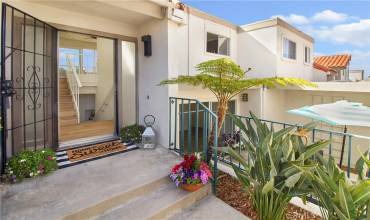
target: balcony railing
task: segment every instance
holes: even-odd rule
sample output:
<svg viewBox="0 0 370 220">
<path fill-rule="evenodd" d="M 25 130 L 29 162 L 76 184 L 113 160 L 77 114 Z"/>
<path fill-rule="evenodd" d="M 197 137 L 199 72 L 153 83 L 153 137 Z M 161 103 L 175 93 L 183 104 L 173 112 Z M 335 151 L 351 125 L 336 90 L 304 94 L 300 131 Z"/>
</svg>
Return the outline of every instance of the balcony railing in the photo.
<svg viewBox="0 0 370 220">
<path fill-rule="evenodd" d="M 353 150 L 354 142 L 357 143 L 361 142 L 365 146 L 370 146 L 370 138 L 354 134 L 335 131 L 315 128 L 310 133 L 306 134 L 308 138 L 308 144 L 320 140 L 329 140 L 330 142 L 328 148 L 323 151 L 322 153 L 324 157 L 332 156 L 336 159 L 338 164 L 342 169 L 346 171 L 348 177 L 351 177 L 351 172 L 353 175 L 355 168 L 356 158 L 352 158 L 354 157 Z M 301 125 L 262 119 L 261 121 L 266 124 L 272 129 L 276 130 L 294 126 L 297 130 L 303 126 Z M 223 126 L 221 130 L 221 135 L 220 136 L 232 134 L 238 129 L 231 119 L 230 115 L 227 115 Z M 228 164 L 230 164 L 233 162 L 230 157 L 228 157 L 227 153 L 222 153 L 219 156 L 219 160 Z M 247 116 L 233 115 L 241 119 L 245 123 L 252 120 L 252 118 Z M 239 152 L 239 154 L 243 155 L 242 143 L 240 142 L 234 146 Z M 244 156 L 248 159 L 248 155 L 245 151 Z M 218 142 L 222 145 L 222 139 Z M 236 164 L 239 166 L 241 164 Z"/>
</svg>

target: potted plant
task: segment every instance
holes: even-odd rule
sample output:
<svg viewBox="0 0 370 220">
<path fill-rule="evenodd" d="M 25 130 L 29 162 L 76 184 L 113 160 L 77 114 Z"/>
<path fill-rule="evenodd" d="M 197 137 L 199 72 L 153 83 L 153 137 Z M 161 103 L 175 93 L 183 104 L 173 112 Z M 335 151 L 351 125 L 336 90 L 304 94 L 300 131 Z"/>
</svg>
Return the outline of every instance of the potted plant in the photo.
<svg viewBox="0 0 370 220">
<path fill-rule="evenodd" d="M 212 176 L 212 174 L 208 166 L 201 158 L 200 154 L 193 154 L 189 155 L 184 155 L 184 160 L 173 167 L 171 171 L 170 177 L 175 183 L 178 188 L 179 186 L 185 190 L 192 192 L 197 190 L 207 183 Z"/>
</svg>

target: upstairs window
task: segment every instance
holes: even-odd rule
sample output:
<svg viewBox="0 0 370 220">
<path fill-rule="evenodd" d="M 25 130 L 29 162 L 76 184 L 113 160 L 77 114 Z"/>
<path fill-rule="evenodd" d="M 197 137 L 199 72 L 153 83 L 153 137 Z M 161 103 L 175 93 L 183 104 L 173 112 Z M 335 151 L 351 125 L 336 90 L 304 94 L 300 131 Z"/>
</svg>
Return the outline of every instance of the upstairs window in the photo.
<svg viewBox="0 0 370 220">
<path fill-rule="evenodd" d="M 230 44 L 230 38 L 225 37 L 218 35 L 210 33 L 207 33 L 207 43 L 206 50 L 207 52 L 222 55 L 229 56 L 230 54 L 230 48 L 229 50 Z"/>
<path fill-rule="evenodd" d="M 97 51 L 93 49 L 82 49 L 82 69 L 84 73 L 96 73 L 97 71 Z"/>
<path fill-rule="evenodd" d="M 80 71 L 80 53 L 79 49 L 71 48 L 60 48 L 59 51 L 59 70 L 64 73 L 69 70 L 69 61 L 71 62 L 70 64 L 76 71 L 78 74 Z"/>
<path fill-rule="evenodd" d="M 59 70 L 64 73 L 69 70 L 69 61 L 70 61 L 73 68 L 75 68 L 77 74 L 82 73 L 97 73 L 97 50 L 93 49 L 88 49 L 66 48 L 60 48 L 59 51 Z"/>
<path fill-rule="evenodd" d="M 283 38 L 283 57 L 288 59 L 295 60 L 296 60 L 296 43 L 286 38 Z"/>
<path fill-rule="evenodd" d="M 311 48 L 306 46 L 304 48 L 304 61 L 306 64 L 310 64 L 311 62 Z"/>
</svg>

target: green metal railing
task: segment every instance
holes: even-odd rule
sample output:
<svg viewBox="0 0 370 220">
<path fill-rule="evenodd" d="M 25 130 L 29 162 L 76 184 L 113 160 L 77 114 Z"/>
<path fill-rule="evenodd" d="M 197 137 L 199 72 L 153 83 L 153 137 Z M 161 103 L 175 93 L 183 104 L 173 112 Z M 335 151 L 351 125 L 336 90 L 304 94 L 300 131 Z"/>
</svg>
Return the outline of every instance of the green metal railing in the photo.
<svg viewBox="0 0 370 220">
<path fill-rule="evenodd" d="M 352 147 L 355 141 L 361 140 L 367 144 L 366 146 L 370 146 L 370 139 L 367 137 L 341 132 L 322 129 L 315 128 L 308 134 L 309 138 L 309 144 L 319 140 L 330 140 L 330 143 L 327 149 L 323 152 L 325 156 L 333 155 L 334 147 L 335 145 L 336 147 L 335 149 L 339 155 L 334 155 L 335 158 L 338 159 L 338 165 L 342 168 L 346 170 L 348 178 L 354 169 L 354 164 L 351 163 L 356 161 L 352 157 Z M 276 130 L 288 127 L 296 127 L 297 130 L 302 127 L 302 125 L 287 123 L 268 120 L 260 120 Z M 228 129 L 224 125 L 221 130 L 221 134 L 228 134 L 233 133 L 237 130 L 236 125 L 232 122 L 231 118 L 228 114 L 225 120 L 232 124 Z M 225 154 L 221 154 L 219 157 L 220 161 L 230 164 L 232 161 L 230 157 L 225 156 Z M 244 122 L 253 120 L 252 118 L 247 116 L 233 115 L 240 119 Z M 240 155 L 242 152 L 242 148 L 240 140 L 237 147 Z M 346 152 L 346 159 L 344 156 L 343 152 Z M 240 167 L 240 164 L 237 165 Z M 342 157 L 342 159 L 339 158 Z M 345 166 L 342 165 L 345 164 Z"/>
<path fill-rule="evenodd" d="M 220 137 L 217 136 L 217 123 L 218 119 L 216 113 L 211 111 L 208 106 L 195 99 L 169 97 L 169 110 L 170 114 L 169 123 L 169 143 L 170 149 L 176 151 L 181 155 L 200 152 L 208 158 L 209 140 L 214 130 L 213 142 L 211 158 L 213 162 L 213 170 L 214 176 L 212 184 L 214 193 L 217 180 L 217 162 L 221 161 L 228 164 L 234 163 L 240 167 L 240 164 L 236 163 L 223 149 L 225 147 L 223 138 L 225 134 L 234 134 L 238 129 L 231 119 L 230 115 L 227 115 L 224 124 L 221 129 Z M 344 132 L 315 128 L 308 135 L 308 143 L 312 143 L 319 140 L 331 140 L 328 148 L 322 152 L 324 156 L 333 155 L 337 160 L 339 166 L 346 171 L 348 178 L 354 170 L 356 158 L 353 158 L 353 146 L 370 146 L 370 138 Z M 261 119 L 265 123 L 276 131 L 288 127 L 294 127 L 298 130 L 303 125 Z M 248 158 L 246 151 L 243 152 L 242 143 L 239 141 L 236 145 L 240 154 L 244 154 Z M 247 116 L 235 115 L 244 122 L 250 121 L 253 119 Z"/>
<path fill-rule="evenodd" d="M 216 114 L 211 111 L 206 105 L 195 99 L 171 97 L 169 99 L 169 110 L 170 114 L 169 119 L 169 145 L 170 149 L 175 151 L 181 155 L 201 152 L 207 161 L 212 159 L 213 163 L 213 168 L 212 189 L 214 193 L 216 192 L 217 176 L 218 169 L 217 168 L 218 158 L 217 154 L 218 148 L 218 137 L 217 126 L 218 118 Z M 208 151 L 210 147 L 213 148 L 211 156 Z M 208 146 L 211 142 L 213 146 Z M 212 141 L 208 140 L 211 138 L 213 139 Z"/>
</svg>

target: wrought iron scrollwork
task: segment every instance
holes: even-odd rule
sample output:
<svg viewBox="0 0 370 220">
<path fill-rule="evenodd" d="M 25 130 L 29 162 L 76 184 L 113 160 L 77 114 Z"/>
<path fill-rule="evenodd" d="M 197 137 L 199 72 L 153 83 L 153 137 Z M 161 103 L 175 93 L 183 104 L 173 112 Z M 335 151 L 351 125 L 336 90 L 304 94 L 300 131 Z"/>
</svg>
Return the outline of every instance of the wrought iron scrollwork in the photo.
<svg viewBox="0 0 370 220">
<path fill-rule="evenodd" d="M 42 104 L 40 103 L 38 103 L 38 101 L 40 94 L 41 81 L 40 80 L 38 74 L 40 71 L 41 70 L 40 67 L 33 65 L 31 65 L 27 67 L 27 71 L 32 71 L 31 75 L 28 82 L 28 94 L 30 99 L 32 103 L 28 105 L 27 104 L 27 109 L 30 110 L 36 110 L 40 108 L 41 108 Z"/>
</svg>

